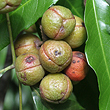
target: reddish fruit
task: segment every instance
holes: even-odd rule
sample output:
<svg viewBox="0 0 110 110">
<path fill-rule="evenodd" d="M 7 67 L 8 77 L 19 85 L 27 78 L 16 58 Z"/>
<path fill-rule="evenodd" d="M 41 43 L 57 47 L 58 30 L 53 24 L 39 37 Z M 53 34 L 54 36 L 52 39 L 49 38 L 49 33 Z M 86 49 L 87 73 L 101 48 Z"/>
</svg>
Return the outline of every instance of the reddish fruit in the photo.
<svg viewBox="0 0 110 110">
<path fill-rule="evenodd" d="M 65 70 L 66 75 L 73 81 L 80 81 L 84 79 L 87 74 L 89 66 L 88 68 L 88 66 L 85 55 L 81 52 L 77 51 L 73 51 L 73 55 L 71 63 Z"/>
</svg>

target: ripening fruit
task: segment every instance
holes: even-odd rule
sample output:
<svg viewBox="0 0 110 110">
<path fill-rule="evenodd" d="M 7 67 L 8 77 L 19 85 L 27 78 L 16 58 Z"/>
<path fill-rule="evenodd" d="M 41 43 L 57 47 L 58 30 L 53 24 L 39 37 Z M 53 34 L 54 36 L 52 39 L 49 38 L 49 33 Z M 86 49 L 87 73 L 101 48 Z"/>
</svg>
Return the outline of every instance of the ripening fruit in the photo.
<svg viewBox="0 0 110 110">
<path fill-rule="evenodd" d="M 69 78 L 73 81 L 80 81 L 84 79 L 86 77 L 89 67 L 87 63 L 85 55 L 81 52 L 77 51 L 73 51 L 73 55 L 72 60 L 70 64 L 65 70 L 66 71 L 64 71 Z"/>
<path fill-rule="evenodd" d="M 55 39 L 59 40 L 57 39 L 62 39 L 68 36 L 73 30 L 75 26 L 75 19 L 72 13 L 68 8 L 61 6 L 53 6 L 51 7 L 44 13 L 41 21 L 42 26 L 44 33 L 50 38 Z"/>
<path fill-rule="evenodd" d="M 17 57 L 15 64 L 15 68 L 17 76 L 20 82 L 24 84 L 25 85 L 31 86 L 36 84 L 37 83 L 44 77 L 45 73 L 45 72 L 41 65 L 39 60 L 39 56 L 37 54 L 31 53 L 25 53 L 27 54 L 23 54 Z"/>
<path fill-rule="evenodd" d="M 71 61 L 72 57 L 72 50 L 70 46 L 64 41 L 46 40 L 48 41 L 44 42 L 44 45 L 43 43 L 39 51 L 39 53 L 40 61 L 42 65 L 45 69 L 46 70 L 51 73 L 61 72 L 59 71 L 61 71 L 69 65 Z"/>
<path fill-rule="evenodd" d="M 76 48 L 82 45 L 86 40 L 86 29 L 84 25 L 84 21 L 79 17 L 74 15 L 76 20 L 76 25 L 74 29 L 70 35 L 64 39 L 71 47 L 72 48 Z"/>
<path fill-rule="evenodd" d="M 39 48 L 41 47 L 39 47 L 42 43 L 42 41 L 36 36 L 32 34 L 22 34 L 24 35 L 20 35 L 15 42 L 15 50 L 16 56 L 18 56 L 22 54 L 31 52 L 34 53 L 38 54 Z"/>
<path fill-rule="evenodd" d="M 40 92 L 41 98 L 49 102 L 57 104 L 62 103 L 64 103 L 69 97 L 73 89 L 73 87 L 70 79 L 65 75 L 61 73 L 57 73 L 53 74 L 49 74 L 42 79 L 40 85 Z"/>
<path fill-rule="evenodd" d="M 12 11 L 16 9 L 20 4 L 22 0 L 0 0 L 0 14 L 7 13 Z"/>
</svg>

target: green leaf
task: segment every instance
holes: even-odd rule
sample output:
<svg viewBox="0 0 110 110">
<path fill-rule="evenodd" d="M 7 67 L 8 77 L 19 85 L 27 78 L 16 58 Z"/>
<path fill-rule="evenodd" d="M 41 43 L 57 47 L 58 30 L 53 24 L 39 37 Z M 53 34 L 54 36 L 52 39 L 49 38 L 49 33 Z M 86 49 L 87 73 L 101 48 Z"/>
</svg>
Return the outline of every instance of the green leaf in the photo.
<svg viewBox="0 0 110 110">
<path fill-rule="evenodd" d="M 110 108 L 110 36 L 108 26 L 110 26 L 110 7 L 108 3 L 104 0 L 87 0 L 86 4 L 85 15 L 85 25 L 87 30 L 88 36 L 88 41 L 87 39 L 85 50 L 88 62 L 92 68 L 93 68 L 96 73 L 98 81 L 99 89 L 100 93 L 99 100 L 99 109 L 102 110 L 109 110 Z"/>
<path fill-rule="evenodd" d="M 60 5 L 64 6 L 68 8 L 72 11 L 73 15 L 76 15 L 83 19 L 84 17 L 84 7 L 83 0 L 59 0 L 57 4 Z"/>
<path fill-rule="evenodd" d="M 42 17 L 43 13 L 53 4 L 54 4 L 59 0 L 22 0 L 22 1 L 21 5 L 15 10 L 16 11 L 10 12 L 10 18 L 12 30 L 14 40 L 20 32 L 24 29 L 27 29 L 28 28 L 33 24 L 41 17 Z M 0 42 L 1 40 L 0 46 L 0 50 L 2 49 L 9 44 L 9 37 L 7 25 L 6 16 L 2 14 L 0 16 Z"/>
<path fill-rule="evenodd" d="M 65 103 L 61 104 L 53 104 L 46 102 L 45 101 L 41 99 L 39 92 L 39 89 L 37 88 L 38 89 L 32 88 L 33 91 L 32 92 L 33 99 L 37 110 L 86 110 L 84 108 L 80 106 L 78 102 L 77 102 L 75 97 L 73 93 L 72 93 L 70 97 Z"/>
</svg>

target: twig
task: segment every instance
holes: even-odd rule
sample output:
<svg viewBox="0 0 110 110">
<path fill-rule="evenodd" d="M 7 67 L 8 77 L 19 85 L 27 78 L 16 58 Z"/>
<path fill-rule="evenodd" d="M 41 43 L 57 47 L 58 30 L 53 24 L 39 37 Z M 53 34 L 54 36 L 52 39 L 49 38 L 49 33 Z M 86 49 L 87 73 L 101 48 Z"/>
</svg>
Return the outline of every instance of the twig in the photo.
<svg viewBox="0 0 110 110">
<path fill-rule="evenodd" d="M 9 35 L 10 39 L 11 49 L 13 62 L 13 65 L 15 65 L 15 62 L 16 58 L 14 46 L 12 34 L 11 25 L 9 15 L 9 13 L 6 13 L 7 22 L 8 26 Z M 19 83 L 19 110 L 22 110 L 22 87 L 20 86 L 22 86 L 20 82 Z"/>
<path fill-rule="evenodd" d="M 15 64 L 16 56 L 15 55 L 15 51 L 13 41 L 12 33 L 10 20 L 9 15 L 7 12 L 6 15 L 8 27 L 9 34 L 11 47 L 12 54 L 13 64 Z"/>
<path fill-rule="evenodd" d="M 14 68 L 14 65 L 12 63 L 11 65 L 1 70 L 0 71 L 0 77 L 7 71 Z"/>
</svg>

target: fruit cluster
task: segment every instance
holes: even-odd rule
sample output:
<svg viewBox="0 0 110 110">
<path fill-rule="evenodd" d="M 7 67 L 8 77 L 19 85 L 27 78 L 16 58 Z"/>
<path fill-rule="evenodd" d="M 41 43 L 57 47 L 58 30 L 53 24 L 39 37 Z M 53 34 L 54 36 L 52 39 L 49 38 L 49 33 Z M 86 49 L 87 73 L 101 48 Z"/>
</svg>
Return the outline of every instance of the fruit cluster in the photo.
<svg viewBox="0 0 110 110">
<path fill-rule="evenodd" d="M 17 58 L 16 60 L 15 67 L 17 76 L 20 82 L 24 84 L 25 85 L 32 86 L 40 82 L 39 86 L 41 98 L 49 102 L 54 103 L 62 103 L 66 101 L 70 95 L 73 89 L 73 84 L 75 84 L 71 82 L 78 82 L 84 79 L 85 78 L 89 68 L 84 53 L 77 51 L 72 50 L 82 45 L 85 42 L 86 38 L 86 31 L 83 20 L 80 18 L 72 14 L 72 12 L 68 9 L 62 6 L 51 6 L 43 15 L 41 21 L 42 30 L 44 34 L 48 37 L 48 40 L 44 42 L 42 41 L 36 36 L 26 30 L 25 29 L 26 33 L 22 35 L 18 36 L 18 37 L 15 42 L 15 50 Z"/>
</svg>

